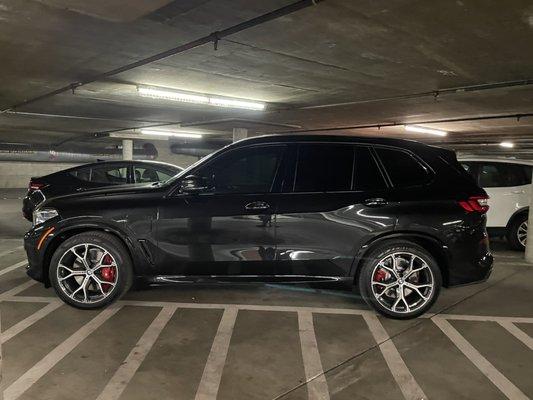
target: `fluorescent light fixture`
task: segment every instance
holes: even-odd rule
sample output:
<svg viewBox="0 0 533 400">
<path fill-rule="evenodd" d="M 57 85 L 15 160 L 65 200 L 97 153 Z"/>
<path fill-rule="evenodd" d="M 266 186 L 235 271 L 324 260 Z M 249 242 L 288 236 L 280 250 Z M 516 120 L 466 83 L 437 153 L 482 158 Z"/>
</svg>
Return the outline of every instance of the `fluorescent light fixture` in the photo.
<svg viewBox="0 0 533 400">
<path fill-rule="evenodd" d="M 435 129 L 426 128 L 418 126 L 412 125 L 405 125 L 404 127 L 406 131 L 416 132 L 421 133 L 425 133 L 440 136 L 446 136 L 448 132 Z"/>
<path fill-rule="evenodd" d="M 201 104 L 208 104 L 210 99 L 206 96 L 175 91 L 158 89 L 145 87 L 138 87 L 138 93 L 144 97 L 159 98 L 176 101 L 192 103 Z"/>
<path fill-rule="evenodd" d="M 504 141 L 499 144 L 501 147 L 508 148 L 512 148 L 514 147 L 514 143 L 506 141 Z"/>
<path fill-rule="evenodd" d="M 165 136 L 169 136 L 185 138 L 189 138 L 198 139 L 202 138 L 202 134 L 195 133 L 191 132 L 169 131 L 165 131 L 146 129 L 141 129 L 141 133 L 145 135 Z"/>
<path fill-rule="evenodd" d="M 229 98 L 212 97 L 207 95 L 184 92 L 173 90 L 139 86 L 137 89 L 140 96 L 161 99 L 198 104 L 204 104 L 221 107 L 246 109 L 260 111 L 264 110 L 266 106 L 265 103 L 248 101 L 239 99 Z"/>
</svg>

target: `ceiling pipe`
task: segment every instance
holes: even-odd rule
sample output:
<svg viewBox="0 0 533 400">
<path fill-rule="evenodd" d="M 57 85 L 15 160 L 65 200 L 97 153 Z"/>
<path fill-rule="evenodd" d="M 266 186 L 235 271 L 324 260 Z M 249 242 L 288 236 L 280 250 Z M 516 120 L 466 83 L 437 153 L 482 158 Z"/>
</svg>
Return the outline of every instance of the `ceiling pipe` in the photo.
<svg viewBox="0 0 533 400">
<path fill-rule="evenodd" d="M 75 82 L 39 96 L 32 98 L 11 106 L 1 112 L 11 111 L 24 106 L 70 91 L 74 92 L 76 88 L 97 81 L 102 80 L 121 73 L 164 59 L 210 43 L 214 43 L 214 49 L 217 50 L 218 42 L 222 39 L 226 37 L 287 15 L 308 7 L 315 5 L 323 0 L 300 0 L 286 6 L 243 22 L 220 31 L 215 31 L 210 34 L 165 51 L 158 53 L 154 55 L 106 72 L 94 75 L 82 80 Z"/>
</svg>

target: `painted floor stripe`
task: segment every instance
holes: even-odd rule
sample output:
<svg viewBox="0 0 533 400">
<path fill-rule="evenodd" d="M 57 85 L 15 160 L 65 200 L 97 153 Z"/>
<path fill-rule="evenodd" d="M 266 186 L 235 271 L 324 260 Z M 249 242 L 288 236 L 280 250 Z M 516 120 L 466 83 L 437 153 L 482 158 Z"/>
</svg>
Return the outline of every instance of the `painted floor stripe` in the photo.
<svg viewBox="0 0 533 400">
<path fill-rule="evenodd" d="M 501 373 L 480 353 L 447 321 L 445 319 L 438 317 L 434 317 L 432 320 L 453 343 L 507 398 L 514 400 L 525 400 L 529 398 L 517 387 Z"/>
<path fill-rule="evenodd" d="M 0 301 L 12 301 L 18 293 L 19 293 L 31 287 L 37 283 L 36 281 L 31 281 L 31 280 L 23 283 L 7 291 L 0 294 Z M 49 302 L 54 299 L 53 298 L 47 301 L 48 302 Z"/>
<path fill-rule="evenodd" d="M 20 262 L 5 268 L 1 269 L 0 270 L 0 276 L 8 273 L 14 270 L 23 266 L 25 266 L 28 264 L 27 260 L 25 260 Z"/>
<path fill-rule="evenodd" d="M 52 312 L 64 304 L 60 301 L 56 301 L 47 305 L 26 318 L 14 325 L 4 332 L 0 333 L 0 343 L 4 343 L 12 338 Z"/>
<path fill-rule="evenodd" d="M 533 338 L 532 338 L 526 333 L 518 327 L 511 322 L 507 321 L 499 321 L 498 323 L 516 338 L 526 345 L 530 350 L 533 350 Z"/>
<path fill-rule="evenodd" d="M 236 308 L 226 308 L 224 312 L 215 337 L 205 366 L 199 386 L 196 393 L 195 400 L 216 400 L 224 366 L 226 359 L 238 311 Z"/>
<path fill-rule="evenodd" d="M 21 376 L 4 391 L 4 400 L 13 400 L 17 399 L 67 355 L 85 339 L 118 311 L 122 306 L 114 304 L 105 309 L 54 349 Z"/>
<path fill-rule="evenodd" d="M 418 384 L 405 363 L 395 345 L 376 315 L 372 314 L 364 314 L 363 317 L 368 326 L 370 331 L 379 347 L 384 358 L 391 372 L 403 395 L 406 400 L 416 400 L 427 399 L 426 395 Z"/>
<path fill-rule="evenodd" d="M 305 373 L 307 383 L 308 399 L 313 400 L 329 400 L 330 398 L 327 382 L 326 378 L 324 374 L 315 333 L 312 313 L 308 311 L 299 311 L 298 316 L 299 332 Z"/>
<path fill-rule="evenodd" d="M 21 246 L 18 246 L 14 248 L 0 253 L 0 258 L 7 255 L 11 254 L 19 250 L 21 250 L 25 247 Z"/>
<path fill-rule="evenodd" d="M 132 350 L 98 397 L 97 400 L 114 400 L 118 399 L 132 378 L 158 338 L 161 332 L 172 317 L 178 307 L 175 306 L 165 306 L 144 333 Z"/>
</svg>

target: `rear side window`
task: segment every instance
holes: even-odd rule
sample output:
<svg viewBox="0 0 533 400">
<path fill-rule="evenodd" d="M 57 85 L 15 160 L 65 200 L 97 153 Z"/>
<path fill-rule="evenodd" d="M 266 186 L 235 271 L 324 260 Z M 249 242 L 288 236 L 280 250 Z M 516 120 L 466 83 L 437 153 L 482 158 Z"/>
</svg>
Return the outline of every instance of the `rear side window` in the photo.
<svg viewBox="0 0 533 400">
<path fill-rule="evenodd" d="M 517 164 L 505 163 L 481 163 L 479 167 L 479 173 L 478 184 L 482 187 L 486 188 L 497 187 L 508 187 L 525 185 L 531 183 L 531 171 L 530 167 Z"/>
<path fill-rule="evenodd" d="M 135 165 L 134 168 L 134 175 L 135 183 L 143 183 L 162 182 L 166 181 L 176 174 L 168 170 L 164 170 L 153 166 Z"/>
<path fill-rule="evenodd" d="M 425 184 L 429 178 L 427 170 L 411 155 L 404 151 L 386 148 L 382 148 L 376 147 L 376 151 L 388 174 L 394 186 L 401 187 L 413 186 Z"/>
<path fill-rule="evenodd" d="M 354 190 L 361 191 L 369 191 L 385 189 L 387 186 L 375 160 L 371 153 L 369 148 L 365 147 L 356 147 L 355 169 Z"/>
<path fill-rule="evenodd" d="M 78 170 L 70 172 L 71 175 L 83 181 L 112 185 L 117 184 L 127 184 L 127 167 L 123 166 L 108 166 L 102 165 L 102 166 L 82 168 Z"/>
<path fill-rule="evenodd" d="M 354 148 L 352 145 L 334 144 L 303 144 L 299 146 L 298 152 L 295 183 L 294 188 L 294 192 L 325 192 L 350 191 L 352 187 L 352 180 L 354 161 Z"/>
</svg>

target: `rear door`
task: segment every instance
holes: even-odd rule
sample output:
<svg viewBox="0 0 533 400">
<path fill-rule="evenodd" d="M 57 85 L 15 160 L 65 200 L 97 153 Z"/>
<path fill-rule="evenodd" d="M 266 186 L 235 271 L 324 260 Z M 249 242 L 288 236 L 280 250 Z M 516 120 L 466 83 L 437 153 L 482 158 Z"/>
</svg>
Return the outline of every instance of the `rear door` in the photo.
<svg viewBox="0 0 533 400">
<path fill-rule="evenodd" d="M 374 158 L 371 148 L 363 146 L 356 146 L 351 143 L 301 143 L 292 147 L 292 163 L 283 186 L 283 192 L 280 196 L 276 218 L 276 229 L 278 273 L 287 275 L 304 276 L 310 279 L 321 279 L 321 277 L 345 277 L 349 276 L 354 256 L 364 242 L 374 235 L 393 229 L 395 218 L 391 214 L 391 207 L 387 199 L 387 184 Z"/>
</svg>

